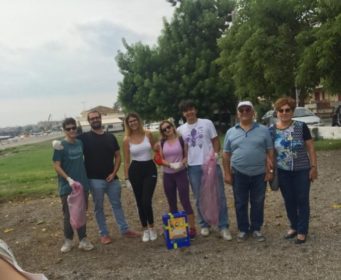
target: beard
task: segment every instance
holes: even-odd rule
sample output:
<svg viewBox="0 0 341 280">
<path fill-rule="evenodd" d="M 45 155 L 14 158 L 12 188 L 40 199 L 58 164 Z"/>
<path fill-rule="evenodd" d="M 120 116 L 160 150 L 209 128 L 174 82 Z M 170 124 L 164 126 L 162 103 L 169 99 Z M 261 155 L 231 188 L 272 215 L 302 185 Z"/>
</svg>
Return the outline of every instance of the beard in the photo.
<svg viewBox="0 0 341 280">
<path fill-rule="evenodd" d="M 96 130 L 101 128 L 102 126 L 102 125 L 101 121 L 96 121 L 94 122 L 93 122 L 90 124 L 91 128 Z"/>
</svg>

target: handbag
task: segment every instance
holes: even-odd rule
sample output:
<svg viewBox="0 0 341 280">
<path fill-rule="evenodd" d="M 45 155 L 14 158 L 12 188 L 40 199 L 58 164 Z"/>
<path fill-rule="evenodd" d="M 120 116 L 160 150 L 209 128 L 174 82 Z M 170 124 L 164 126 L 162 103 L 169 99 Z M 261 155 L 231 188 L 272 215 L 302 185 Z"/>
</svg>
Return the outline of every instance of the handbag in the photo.
<svg viewBox="0 0 341 280">
<path fill-rule="evenodd" d="M 270 182 L 269 180 L 270 189 L 273 191 L 277 191 L 279 189 L 278 172 L 277 167 L 276 165 L 273 169 L 273 178 Z"/>
</svg>

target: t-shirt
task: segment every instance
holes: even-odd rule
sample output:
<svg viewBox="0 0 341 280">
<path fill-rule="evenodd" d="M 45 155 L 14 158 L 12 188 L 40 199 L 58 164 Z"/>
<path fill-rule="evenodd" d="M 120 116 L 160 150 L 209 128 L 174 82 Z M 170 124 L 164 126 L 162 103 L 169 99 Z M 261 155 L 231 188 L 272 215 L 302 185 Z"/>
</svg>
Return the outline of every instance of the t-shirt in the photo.
<svg viewBox="0 0 341 280">
<path fill-rule="evenodd" d="M 170 163 L 181 162 L 183 159 L 183 149 L 180 142 L 178 137 L 178 140 L 172 143 L 169 141 L 165 141 L 163 145 L 162 152 L 163 156 L 166 161 Z M 178 170 L 175 170 L 171 168 L 164 166 L 163 169 L 164 173 L 171 174 L 179 172 L 181 170 L 185 169 L 185 166 Z"/>
<path fill-rule="evenodd" d="M 53 161 L 61 161 L 61 167 L 69 177 L 76 181 L 80 182 L 83 186 L 85 191 L 89 191 L 89 183 L 87 178 L 84 164 L 83 153 L 83 146 L 81 141 L 76 139 L 75 143 L 71 143 L 63 139 L 61 143 L 64 146 L 63 150 L 54 150 Z M 63 177 L 58 175 L 59 196 L 66 195 L 70 194 L 72 190 L 67 181 Z"/>
<path fill-rule="evenodd" d="M 277 167 L 284 170 L 291 171 L 302 170 L 310 168 L 310 161 L 306 150 L 305 141 L 312 139 L 309 129 L 305 123 L 298 121 L 294 121 L 290 126 L 284 129 L 279 129 L 274 126 L 270 127 L 271 134 L 272 134 L 276 151 L 276 157 Z"/>
<path fill-rule="evenodd" d="M 213 148 L 212 141 L 213 138 L 217 137 L 217 133 L 215 128 L 213 124 L 210 120 L 206 119 L 202 119 L 198 118 L 196 123 L 192 124 L 186 123 L 177 128 L 177 132 L 181 135 L 184 141 L 188 146 L 188 166 L 203 165 L 210 153 Z"/>
<path fill-rule="evenodd" d="M 228 130 L 225 136 L 223 151 L 231 154 L 231 166 L 241 173 L 250 176 L 256 176 L 265 173 L 266 165 L 266 156 L 267 150 L 272 149 L 273 145 L 270 133 L 267 127 L 253 122 L 252 128 L 250 130 L 246 131 L 238 124 Z"/>
<path fill-rule="evenodd" d="M 84 155 L 86 172 L 89 179 L 100 179 L 105 180 L 109 174 L 113 172 L 114 166 L 114 156 L 116 151 L 119 151 L 120 147 L 115 136 L 109 133 L 97 134 L 93 131 L 89 131 L 78 136 L 78 138 L 82 141 L 84 149 Z M 115 179 L 119 178 L 116 175 Z"/>
</svg>

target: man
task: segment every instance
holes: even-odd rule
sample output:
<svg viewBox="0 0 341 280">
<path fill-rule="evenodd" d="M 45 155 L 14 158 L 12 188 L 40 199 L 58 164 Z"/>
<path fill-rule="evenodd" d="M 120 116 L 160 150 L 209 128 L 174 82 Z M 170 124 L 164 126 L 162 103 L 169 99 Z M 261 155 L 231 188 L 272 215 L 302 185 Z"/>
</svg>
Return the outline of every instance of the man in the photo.
<svg viewBox="0 0 341 280">
<path fill-rule="evenodd" d="M 73 229 L 70 223 L 70 214 L 67 199 L 68 196 L 71 192 L 75 180 L 81 183 L 84 189 L 85 200 L 87 206 L 88 199 L 89 183 L 86 174 L 83 158 L 83 146 L 81 141 L 77 140 L 76 125 L 76 121 L 72 118 L 66 118 L 62 124 L 65 135 L 65 140 L 62 140 L 63 149 L 54 151 L 53 158 L 53 164 L 58 176 L 59 194 L 61 198 L 64 220 L 64 234 L 65 240 L 60 252 L 64 253 L 69 252 L 73 247 L 73 243 L 72 239 L 74 234 Z M 86 225 L 82 225 L 77 231 L 80 242 L 79 244 L 79 248 L 86 251 L 92 250 L 94 247 L 86 237 Z"/>
<path fill-rule="evenodd" d="M 89 112 L 87 118 L 92 130 L 79 136 L 84 146 L 84 153 L 85 165 L 93 198 L 95 210 L 95 215 L 101 237 L 100 238 L 101 244 L 108 244 L 112 242 L 111 238 L 108 231 L 103 208 L 104 196 L 105 192 L 107 194 L 117 223 L 118 223 L 121 234 L 126 237 L 138 237 L 141 235 L 134 231 L 128 229 L 121 203 L 121 186 L 117 175 L 121 162 L 120 148 L 115 136 L 104 132 L 102 126 L 101 116 L 100 112 L 94 110 Z"/>
<path fill-rule="evenodd" d="M 213 148 L 217 159 L 220 148 L 220 142 L 215 128 L 211 120 L 198 118 L 196 106 L 192 100 L 188 100 L 181 102 L 180 107 L 186 122 L 177 129 L 178 132 L 182 137 L 188 148 L 188 173 L 190 184 L 196 200 L 196 204 L 198 215 L 198 221 L 201 228 L 201 236 L 207 236 L 210 234 L 210 228 L 206 221 L 203 219 L 200 208 L 200 197 L 202 186 L 202 166 Z M 219 199 L 219 222 L 218 226 L 222 237 L 225 240 L 232 240 L 232 237 L 228 229 L 229 226 L 226 199 L 224 189 L 224 183 L 221 169 L 219 165 L 217 165 L 217 172 Z"/>
<path fill-rule="evenodd" d="M 270 134 L 268 128 L 254 122 L 254 109 L 251 101 L 241 101 L 237 107 L 237 113 L 240 122 L 227 131 L 224 142 L 223 159 L 225 182 L 233 186 L 236 213 L 239 232 L 237 238 L 239 242 L 246 240 L 250 231 L 257 241 L 264 241 L 265 237 L 260 231 L 263 223 L 264 215 L 264 202 L 265 198 L 266 182 L 272 179 L 272 170 L 270 165 L 273 155 L 273 146 Z M 250 198 L 250 220 L 249 222 L 248 210 L 249 196 Z"/>
</svg>

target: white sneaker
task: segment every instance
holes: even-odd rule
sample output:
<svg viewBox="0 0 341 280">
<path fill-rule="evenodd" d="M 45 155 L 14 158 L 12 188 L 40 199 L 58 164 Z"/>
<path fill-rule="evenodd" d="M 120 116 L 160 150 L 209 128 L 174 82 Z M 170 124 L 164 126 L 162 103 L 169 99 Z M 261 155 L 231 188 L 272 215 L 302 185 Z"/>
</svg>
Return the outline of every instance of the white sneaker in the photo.
<svg viewBox="0 0 341 280">
<path fill-rule="evenodd" d="M 201 235 L 205 237 L 209 236 L 210 232 L 209 228 L 205 227 L 201 228 Z"/>
<path fill-rule="evenodd" d="M 89 251 L 95 248 L 94 247 L 94 246 L 88 239 L 84 238 L 80 241 L 78 248 L 85 251 Z"/>
<path fill-rule="evenodd" d="M 71 251 L 71 250 L 73 247 L 73 241 L 69 239 L 65 239 L 64 242 L 64 243 L 61 248 L 60 250 L 62 253 L 66 253 L 70 251 Z"/>
<path fill-rule="evenodd" d="M 150 227 L 149 232 L 150 240 L 153 241 L 157 239 L 157 233 L 155 229 L 151 228 Z"/>
<path fill-rule="evenodd" d="M 225 240 L 229 241 L 233 239 L 232 238 L 230 231 L 226 228 L 224 230 L 223 228 L 220 232 L 221 237 Z"/>
<path fill-rule="evenodd" d="M 143 231 L 142 241 L 144 242 L 148 242 L 150 239 L 150 232 L 148 229 Z"/>
</svg>

